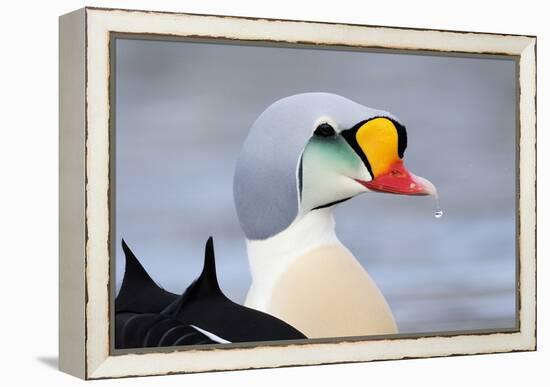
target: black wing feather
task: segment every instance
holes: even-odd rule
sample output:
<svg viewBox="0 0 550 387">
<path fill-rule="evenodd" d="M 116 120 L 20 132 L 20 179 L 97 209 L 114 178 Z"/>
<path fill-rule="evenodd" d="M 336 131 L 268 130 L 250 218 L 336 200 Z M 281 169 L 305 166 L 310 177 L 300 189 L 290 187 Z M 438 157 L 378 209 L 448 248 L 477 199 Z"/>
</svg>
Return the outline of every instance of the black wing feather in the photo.
<svg viewBox="0 0 550 387">
<path fill-rule="evenodd" d="M 120 312 L 157 313 L 178 298 L 178 295 L 167 291 L 156 284 L 143 267 L 137 258 L 125 242 L 126 241 L 122 240 L 122 245 L 126 260 L 125 271 L 121 287 L 115 301 L 115 311 Z"/>
<path fill-rule="evenodd" d="M 244 342 L 305 339 L 303 334 L 287 323 L 273 316 L 238 304 L 232 301 L 223 294 L 217 279 L 213 241 L 210 236 L 206 244 L 203 270 L 200 275 L 186 290 L 182 295 L 178 296 L 163 289 L 154 282 L 123 240 L 123 247 L 126 257 L 126 269 L 121 289 L 115 301 L 115 348 L 134 348 L 207 344 L 217 343 L 194 326 L 230 342 Z"/>
</svg>

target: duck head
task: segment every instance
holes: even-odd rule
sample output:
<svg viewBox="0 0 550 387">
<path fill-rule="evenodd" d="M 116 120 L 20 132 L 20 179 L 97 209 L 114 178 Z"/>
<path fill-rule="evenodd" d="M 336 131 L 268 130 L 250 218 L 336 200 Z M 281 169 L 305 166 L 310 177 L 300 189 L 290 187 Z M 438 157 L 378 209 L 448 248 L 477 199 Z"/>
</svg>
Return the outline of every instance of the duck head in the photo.
<svg viewBox="0 0 550 387">
<path fill-rule="evenodd" d="M 327 93 L 305 93 L 284 98 L 274 103 L 265 110 L 253 124 L 237 162 L 234 179 L 234 196 L 237 212 L 242 229 L 249 240 L 266 239 L 277 234 L 309 212 L 322 208 L 329 207 L 363 193 L 372 191 L 406 195 L 436 195 L 436 190 L 432 183 L 409 172 L 402 161 L 407 144 L 406 128 L 393 114 L 364 106 L 338 95 Z"/>
</svg>

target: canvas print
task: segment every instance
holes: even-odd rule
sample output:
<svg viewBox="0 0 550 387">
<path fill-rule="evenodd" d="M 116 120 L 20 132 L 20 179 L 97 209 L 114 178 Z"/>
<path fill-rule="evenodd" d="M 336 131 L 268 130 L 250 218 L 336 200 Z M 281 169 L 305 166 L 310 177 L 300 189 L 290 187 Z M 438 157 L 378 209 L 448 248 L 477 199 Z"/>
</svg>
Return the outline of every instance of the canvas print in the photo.
<svg viewBox="0 0 550 387">
<path fill-rule="evenodd" d="M 237 343 L 287 343 L 308 340 L 329 340 L 512 330 L 517 329 L 516 184 L 516 61 L 497 56 L 447 56 L 424 52 L 370 51 L 337 48 L 267 46 L 248 44 L 118 37 L 114 42 L 114 112 L 112 185 L 114 189 L 111 247 L 114 254 L 114 349 L 128 349 L 225 345 Z"/>
</svg>

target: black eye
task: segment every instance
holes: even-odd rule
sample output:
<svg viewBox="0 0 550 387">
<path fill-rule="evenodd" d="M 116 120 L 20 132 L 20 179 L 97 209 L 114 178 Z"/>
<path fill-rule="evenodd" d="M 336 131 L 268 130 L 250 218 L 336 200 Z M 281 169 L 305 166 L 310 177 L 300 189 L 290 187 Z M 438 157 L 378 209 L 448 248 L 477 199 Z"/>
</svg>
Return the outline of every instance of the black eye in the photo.
<svg viewBox="0 0 550 387">
<path fill-rule="evenodd" d="M 314 132 L 314 135 L 322 137 L 327 137 L 336 135 L 336 133 L 334 129 L 330 124 L 327 123 L 323 123 L 318 126 Z"/>
</svg>

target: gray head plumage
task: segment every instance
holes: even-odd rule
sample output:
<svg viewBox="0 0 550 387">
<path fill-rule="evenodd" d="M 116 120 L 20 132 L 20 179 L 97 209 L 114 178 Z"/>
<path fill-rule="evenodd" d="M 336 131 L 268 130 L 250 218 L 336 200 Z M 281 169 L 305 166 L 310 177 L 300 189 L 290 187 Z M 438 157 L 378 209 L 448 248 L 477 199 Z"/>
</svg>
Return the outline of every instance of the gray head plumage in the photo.
<svg viewBox="0 0 550 387">
<path fill-rule="evenodd" d="M 366 107 L 339 95 L 318 92 L 299 94 L 280 99 L 268 107 L 253 124 L 243 146 L 242 151 L 237 161 L 234 179 L 234 198 L 238 217 L 242 228 L 247 238 L 253 240 L 266 239 L 286 229 L 295 219 L 299 211 L 298 169 L 302 153 L 312 135 L 320 118 L 328 117 L 335 122 L 339 130 L 349 129 L 361 121 L 376 117 L 384 117 L 395 118 L 387 112 Z"/>
</svg>

